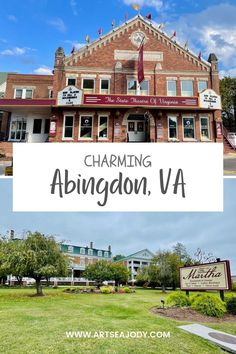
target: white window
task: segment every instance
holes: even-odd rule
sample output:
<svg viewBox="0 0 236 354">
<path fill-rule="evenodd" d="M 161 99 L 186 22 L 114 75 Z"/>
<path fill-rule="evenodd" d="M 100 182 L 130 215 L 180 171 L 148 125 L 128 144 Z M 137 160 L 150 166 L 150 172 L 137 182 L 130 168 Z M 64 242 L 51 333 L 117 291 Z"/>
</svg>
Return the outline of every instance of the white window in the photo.
<svg viewBox="0 0 236 354">
<path fill-rule="evenodd" d="M 182 80 L 181 83 L 181 95 L 186 97 L 190 97 L 193 96 L 193 81 L 191 80 Z"/>
<path fill-rule="evenodd" d="M 183 138 L 186 139 L 195 139 L 195 118 L 193 117 L 183 117 Z"/>
<path fill-rule="evenodd" d="M 76 86 L 76 78 L 67 78 L 67 86 Z"/>
<path fill-rule="evenodd" d="M 23 118 L 17 118 L 12 120 L 10 130 L 10 140 L 13 141 L 25 141 L 26 139 L 26 130 L 27 124 L 25 119 Z"/>
<path fill-rule="evenodd" d="M 87 115 L 81 115 L 80 118 L 80 129 L 79 138 L 82 139 L 92 139 L 93 135 L 93 116 Z"/>
<path fill-rule="evenodd" d="M 86 259 L 82 258 L 80 260 L 80 265 L 83 266 L 85 265 L 85 260 Z"/>
<path fill-rule="evenodd" d="M 85 254 L 85 249 L 84 248 L 80 248 L 80 254 Z"/>
<path fill-rule="evenodd" d="M 88 258 L 88 264 L 92 264 L 93 263 L 93 259 L 92 258 Z"/>
<path fill-rule="evenodd" d="M 108 116 L 103 115 L 99 115 L 98 122 L 98 139 L 100 140 L 104 140 L 108 139 Z"/>
<path fill-rule="evenodd" d="M 95 80 L 93 79 L 86 79 L 84 78 L 82 83 L 82 87 L 85 93 L 94 93 L 95 85 Z"/>
<path fill-rule="evenodd" d="M 100 93 L 103 94 L 109 94 L 110 92 L 110 80 L 108 79 L 101 79 L 100 82 Z"/>
<path fill-rule="evenodd" d="M 174 80 L 168 80 L 167 83 L 167 96 L 176 96 L 176 81 Z"/>
<path fill-rule="evenodd" d="M 33 91 L 32 89 L 22 88 L 19 88 L 15 89 L 15 92 L 14 97 L 17 99 L 32 99 L 33 97 Z"/>
<path fill-rule="evenodd" d="M 68 246 L 68 253 L 73 253 L 74 249 L 74 247 L 72 246 Z"/>
<path fill-rule="evenodd" d="M 178 129 L 177 117 L 175 116 L 169 116 L 168 119 L 168 135 L 169 139 L 178 139 L 178 131 L 177 127 Z"/>
<path fill-rule="evenodd" d="M 88 249 L 88 255 L 91 256 L 93 255 L 93 249 Z"/>
<path fill-rule="evenodd" d="M 149 81 L 147 80 L 145 80 L 141 83 L 139 88 L 138 89 L 138 84 L 137 80 L 133 79 L 128 79 L 127 82 L 127 94 L 130 95 L 137 95 L 137 94 L 146 96 L 149 95 Z"/>
<path fill-rule="evenodd" d="M 207 89 L 207 81 L 205 80 L 199 80 L 198 83 L 198 91 L 199 93 L 206 89 Z"/>
<path fill-rule="evenodd" d="M 102 257 L 102 251 L 98 251 L 98 257 Z"/>
<path fill-rule="evenodd" d="M 128 79 L 130 80 L 127 80 L 127 94 L 130 95 L 135 95 L 137 90 L 137 81 L 132 79 Z"/>
<path fill-rule="evenodd" d="M 73 139 L 74 129 L 74 115 L 69 115 L 69 114 L 64 116 L 63 131 L 63 139 Z"/>
<path fill-rule="evenodd" d="M 106 250 L 104 253 L 104 257 L 107 258 L 108 258 L 108 252 Z"/>
<path fill-rule="evenodd" d="M 200 117 L 200 123 L 201 135 L 201 139 L 206 139 L 206 140 L 210 139 L 210 135 L 209 122 L 209 118 L 207 117 Z"/>
</svg>

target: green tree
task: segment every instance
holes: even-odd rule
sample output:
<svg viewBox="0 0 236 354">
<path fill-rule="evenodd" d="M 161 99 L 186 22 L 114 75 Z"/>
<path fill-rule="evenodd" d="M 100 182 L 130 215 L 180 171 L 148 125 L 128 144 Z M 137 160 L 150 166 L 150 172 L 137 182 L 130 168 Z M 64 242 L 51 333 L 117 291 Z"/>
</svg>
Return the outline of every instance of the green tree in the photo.
<svg viewBox="0 0 236 354">
<path fill-rule="evenodd" d="M 156 280 L 159 281 L 162 287 L 162 292 L 165 292 L 168 285 L 170 285 L 173 279 L 172 269 L 170 259 L 171 252 L 167 251 L 160 251 L 153 257 L 152 262 L 152 266 L 156 266 L 156 276 L 157 276 Z"/>
<path fill-rule="evenodd" d="M 93 264 L 89 264 L 85 270 L 83 274 L 83 277 L 89 280 L 92 280 L 96 282 L 98 287 L 99 286 L 102 285 L 103 282 L 108 280 L 112 280 L 112 273 L 110 265 L 110 263 L 104 260 L 100 260 Z"/>
<path fill-rule="evenodd" d="M 7 242 L 7 248 L 8 254 L 5 255 L 5 263 L 9 273 L 17 277 L 29 277 L 35 279 L 36 291 L 36 295 L 43 295 L 42 291 L 41 280 L 48 277 L 66 276 L 68 273 L 69 260 L 67 256 L 62 253 L 58 244 L 52 236 L 46 236 L 38 232 L 33 233 L 29 232 L 26 238 L 22 240 L 11 240 Z"/>
<path fill-rule="evenodd" d="M 115 285 L 117 285 L 117 286 L 121 283 L 127 283 L 129 275 L 129 271 L 126 266 L 120 263 L 111 263 L 110 266 L 111 273 L 112 279 L 113 280 L 115 281 Z"/>
<path fill-rule="evenodd" d="M 220 82 L 220 91 L 222 99 L 222 106 L 223 120 L 224 124 L 228 129 L 232 130 L 232 126 L 234 123 L 234 129 L 236 126 L 236 78 L 226 77 L 224 77 Z"/>
<path fill-rule="evenodd" d="M 115 256 L 114 255 L 113 260 L 114 262 L 119 261 L 124 258 L 125 258 L 125 256 L 120 254 L 119 254 Z"/>
</svg>

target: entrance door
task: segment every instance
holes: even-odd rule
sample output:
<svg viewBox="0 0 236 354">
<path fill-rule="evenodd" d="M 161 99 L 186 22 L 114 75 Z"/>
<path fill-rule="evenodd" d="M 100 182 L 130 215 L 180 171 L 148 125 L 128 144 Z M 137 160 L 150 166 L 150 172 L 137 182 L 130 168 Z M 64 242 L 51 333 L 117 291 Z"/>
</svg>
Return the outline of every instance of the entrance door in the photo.
<svg viewBox="0 0 236 354">
<path fill-rule="evenodd" d="M 15 141 L 25 141 L 26 137 L 26 120 L 22 119 L 16 119 L 18 120 L 13 120 L 11 123 L 10 140 Z"/>
<path fill-rule="evenodd" d="M 128 126 L 127 127 L 128 141 L 131 142 L 145 142 L 146 140 L 146 136 L 145 121 L 143 116 L 143 119 L 133 119 L 130 117 L 127 122 Z"/>
</svg>

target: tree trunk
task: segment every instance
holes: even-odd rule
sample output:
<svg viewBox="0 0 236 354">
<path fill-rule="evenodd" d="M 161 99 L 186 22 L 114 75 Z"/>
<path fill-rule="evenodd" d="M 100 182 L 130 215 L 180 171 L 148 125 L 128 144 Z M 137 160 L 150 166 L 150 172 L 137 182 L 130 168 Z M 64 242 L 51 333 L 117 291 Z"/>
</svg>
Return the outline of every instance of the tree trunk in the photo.
<svg viewBox="0 0 236 354">
<path fill-rule="evenodd" d="M 164 283 L 162 286 L 162 293 L 165 293 L 166 291 Z"/>
<path fill-rule="evenodd" d="M 41 278 L 34 279 L 36 280 L 36 294 L 37 296 L 41 296 L 43 295 L 41 283 Z"/>
</svg>

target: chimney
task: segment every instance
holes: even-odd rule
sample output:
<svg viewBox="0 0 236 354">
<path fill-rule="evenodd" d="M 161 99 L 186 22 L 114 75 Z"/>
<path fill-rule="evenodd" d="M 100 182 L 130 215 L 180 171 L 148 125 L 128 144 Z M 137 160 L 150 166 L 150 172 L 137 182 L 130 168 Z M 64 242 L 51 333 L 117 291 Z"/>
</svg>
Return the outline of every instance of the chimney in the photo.
<svg viewBox="0 0 236 354">
<path fill-rule="evenodd" d="M 109 244 L 108 249 L 108 251 L 111 252 L 111 246 Z"/>
<path fill-rule="evenodd" d="M 14 230 L 10 230 L 10 239 L 13 240 L 14 238 Z"/>
<path fill-rule="evenodd" d="M 90 242 L 90 249 L 93 249 L 93 242 Z"/>
</svg>

